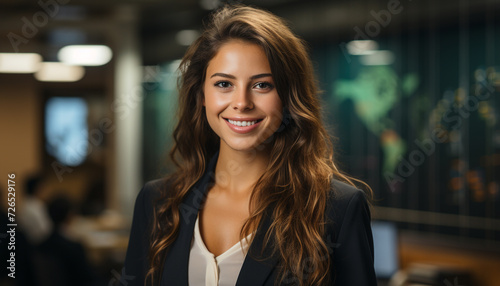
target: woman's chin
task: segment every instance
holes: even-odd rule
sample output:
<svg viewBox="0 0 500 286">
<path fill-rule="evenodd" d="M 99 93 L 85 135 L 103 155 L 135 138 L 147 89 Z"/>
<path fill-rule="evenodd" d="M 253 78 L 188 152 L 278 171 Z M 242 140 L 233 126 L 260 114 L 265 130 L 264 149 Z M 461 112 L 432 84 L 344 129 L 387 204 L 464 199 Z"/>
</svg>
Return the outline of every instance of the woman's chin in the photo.
<svg viewBox="0 0 500 286">
<path fill-rule="evenodd" d="M 228 149 L 227 151 L 231 150 L 232 151 L 246 153 L 254 153 L 256 152 L 264 149 L 264 146 L 258 142 L 257 141 L 253 142 L 249 142 L 249 140 L 244 141 L 246 142 L 222 142 L 222 144 L 224 144 L 226 148 L 222 148 L 223 146 L 221 145 L 221 149 Z"/>
</svg>

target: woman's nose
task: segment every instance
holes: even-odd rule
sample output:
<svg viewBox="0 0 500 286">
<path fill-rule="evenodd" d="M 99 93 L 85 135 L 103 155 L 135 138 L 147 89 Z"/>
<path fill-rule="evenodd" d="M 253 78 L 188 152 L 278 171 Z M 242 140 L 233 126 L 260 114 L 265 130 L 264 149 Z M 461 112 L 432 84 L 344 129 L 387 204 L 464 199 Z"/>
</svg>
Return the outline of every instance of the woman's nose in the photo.
<svg viewBox="0 0 500 286">
<path fill-rule="evenodd" d="M 253 109 L 254 105 L 252 100 L 251 93 L 247 88 L 242 87 L 235 90 L 233 94 L 232 107 L 234 110 L 244 111 Z"/>
</svg>

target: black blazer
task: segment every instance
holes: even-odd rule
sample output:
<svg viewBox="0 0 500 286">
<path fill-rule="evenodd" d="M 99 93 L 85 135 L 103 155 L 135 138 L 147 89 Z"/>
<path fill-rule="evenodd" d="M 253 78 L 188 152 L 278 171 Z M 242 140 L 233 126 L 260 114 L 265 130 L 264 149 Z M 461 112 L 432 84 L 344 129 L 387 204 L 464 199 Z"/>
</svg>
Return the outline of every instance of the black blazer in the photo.
<svg viewBox="0 0 500 286">
<path fill-rule="evenodd" d="M 332 184 L 333 193 L 328 205 L 327 215 L 331 222 L 327 227 L 327 233 L 325 240 L 330 252 L 331 262 L 332 285 L 341 286 L 377 285 L 373 265 L 373 244 L 370 223 L 370 214 L 364 193 L 360 190 L 335 180 Z M 181 217 L 178 237 L 170 248 L 165 258 L 162 275 L 161 285 L 170 286 L 179 285 L 188 286 L 188 262 L 190 249 L 196 218 L 206 192 L 213 179 L 217 158 L 217 154 L 208 164 L 204 175 L 193 187 L 181 205 Z M 166 188 L 164 180 L 156 180 L 146 184 L 138 195 L 135 205 L 133 221 L 125 263 L 121 275 L 121 282 L 129 286 L 143 286 L 147 267 L 147 258 L 151 225 L 153 218 L 153 206 L 161 191 Z M 267 246 L 262 254 L 263 237 L 271 222 L 270 216 L 265 216 L 262 221 L 256 233 L 243 264 L 237 280 L 236 286 L 273 286 L 278 274 L 278 258 L 269 256 L 271 248 Z M 292 285 L 296 284 L 292 277 L 285 276 L 285 281 Z"/>
</svg>

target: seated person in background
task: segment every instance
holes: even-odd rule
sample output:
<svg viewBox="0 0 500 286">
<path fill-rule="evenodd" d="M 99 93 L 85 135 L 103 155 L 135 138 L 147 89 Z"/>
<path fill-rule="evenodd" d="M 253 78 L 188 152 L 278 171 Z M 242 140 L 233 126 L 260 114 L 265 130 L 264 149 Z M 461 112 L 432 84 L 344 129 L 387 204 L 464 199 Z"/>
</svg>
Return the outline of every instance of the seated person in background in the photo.
<svg viewBox="0 0 500 286">
<path fill-rule="evenodd" d="M 82 245 L 66 237 L 64 233 L 65 226 L 70 222 L 71 214 L 73 210 L 73 205 L 69 199 L 63 195 L 58 195 L 48 204 L 48 213 L 54 224 L 54 229 L 50 236 L 43 242 L 39 245 L 39 260 L 37 264 L 38 276 L 40 285 L 49 285 L 53 286 L 64 285 L 95 285 L 95 277 L 86 257 L 84 249 Z"/>
<path fill-rule="evenodd" d="M 45 203 L 41 198 L 41 194 L 42 190 L 41 185 L 43 181 L 43 176 L 35 175 L 28 178 L 25 183 L 25 195 L 22 206 L 19 210 L 18 220 L 20 228 L 26 235 L 29 242 L 33 245 L 38 245 L 48 237 L 53 230 L 53 226 L 47 212 L 47 208 Z"/>
</svg>

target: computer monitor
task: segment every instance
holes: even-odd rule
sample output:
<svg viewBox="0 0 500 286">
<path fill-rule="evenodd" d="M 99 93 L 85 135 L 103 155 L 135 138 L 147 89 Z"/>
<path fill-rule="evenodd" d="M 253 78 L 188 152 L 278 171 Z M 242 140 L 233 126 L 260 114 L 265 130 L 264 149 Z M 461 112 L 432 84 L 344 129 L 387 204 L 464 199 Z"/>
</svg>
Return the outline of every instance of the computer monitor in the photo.
<svg viewBox="0 0 500 286">
<path fill-rule="evenodd" d="M 384 221 L 372 221 L 372 229 L 374 245 L 374 265 L 377 278 L 382 279 L 390 279 L 394 273 L 398 272 L 399 266 L 399 257 L 398 232 L 395 223 Z"/>
</svg>

